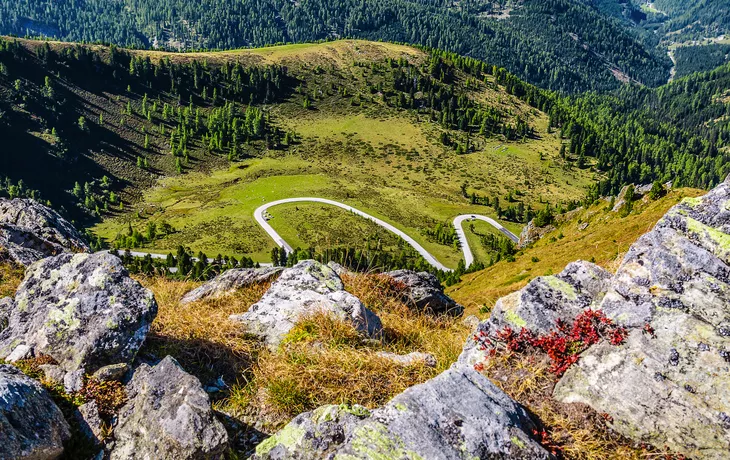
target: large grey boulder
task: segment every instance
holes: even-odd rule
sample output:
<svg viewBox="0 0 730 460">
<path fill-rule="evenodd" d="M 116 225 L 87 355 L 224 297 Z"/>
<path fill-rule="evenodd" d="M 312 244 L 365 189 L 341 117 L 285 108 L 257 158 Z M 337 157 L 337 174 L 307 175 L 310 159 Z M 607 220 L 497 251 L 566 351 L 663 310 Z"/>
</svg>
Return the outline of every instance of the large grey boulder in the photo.
<svg viewBox="0 0 730 460">
<path fill-rule="evenodd" d="M 559 275 L 537 277 L 520 290 L 499 299 L 492 311 L 490 318 L 480 323 L 473 334 L 494 338 L 496 333 L 508 326 L 518 333 L 524 327 L 537 334 L 545 334 L 555 329 L 558 319 L 571 324 L 579 314 L 588 309 L 597 309 L 605 292 L 610 286 L 611 274 L 595 264 L 584 261 L 570 263 Z M 468 340 L 459 361 L 468 365 L 472 365 L 483 360 L 485 356 L 485 350 L 481 350 L 481 341 Z"/>
<path fill-rule="evenodd" d="M 376 338 L 382 334 L 382 325 L 377 315 L 365 307 L 358 298 L 345 291 L 341 279 L 331 268 L 313 260 L 307 260 L 283 271 L 281 275 L 272 285 L 259 302 L 251 306 L 248 311 L 240 315 L 232 315 L 230 319 L 241 323 L 246 331 L 263 339 L 271 348 L 275 348 L 300 319 L 317 312 L 325 312 L 350 323 L 358 330 L 369 337 Z"/>
<path fill-rule="evenodd" d="M 54 459 L 60 457 L 64 449 L 62 444 L 71 437 L 69 426 L 60 410 L 39 383 L 26 376 L 14 367 L 7 365 L 0 365 L 0 459 L 37 460 Z"/>
<path fill-rule="evenodd" d="M 89 254 L 64 254 L 44 259 L 31 265 L 18 289 L 6 328 L 0 332 L 0 359 L 17 354 L 16 350 L 26 348 L 31 355 L 43 354 L 53 357 L 66 372 L 91 373 L 107 365 L 132 362 L 145 339 L 157 311 L 157 305 L 151 292 L 129 277 L 119 258 L 106 253 Z"/>
<path fill-rule="evenodd" d="M 537 427 L 525 409 L 511 399 L 485 377 L 469 367 L 455 366 L 423 384 L 409 388 L 369 416 L 362 410 L 352 415 L 328 406 L 298 417 L 273 438 L 257 446 L 257 458 L 308 458 L 313 459 L 336 458 L 359 459 L 385 458 L 464 459 L 484 458 L 497 459 L 546 459 L 552 457 L 531 436 Z"/>
<path fill-rule="evenodd" d="M 418 273 L 410 270 L 396 270 L 384 274 L 390 277 L 402 286 L 402 290 L 403 300 L 412 307 L 420 311 L 424 311 L 435 314 L 448 314 L 457 316 L 463 313 L 464 307 L 458 304 L 443 292 L 443 288 L 438 280 L 433 274 L 426 272 L 422 272 Z"/>
<path fill-rule="evenodd" d="M 352 435 L 354 429 L 361 420 L 370 416 L 370 411 L 361 406 L 333 405 L 327 405 L 318 408 L 313 411 L 301 414 L 296 417 L 280 431 L 260 443 L 256 448 L 256 453 L 252 456 L 252 460 L 270 459 L 285 460 L 324 459 L 334 455 L 342 446 L 346 439 Z"/>
<path fill-rule="evenodd" d="M 264 267 L 260 268 L 254 268 L 234 269 L 228 270 L 197 288 L 189 292 L 182 298 L 181 303 L 184 304 L 209 298 L 213 299 L 222 297 L 233 294 L 237 290 L 250 286 L 270 281 L 284 269 L 280 267 Z"/>
<path fill-rule="evenodd" d="M 174 358 L 168 356 L 155 366 L 140 364 L 127 387 L 129 400 L 120 410 L 117 424 L 114 429 L 114 446 L 110 456 L 111 460 L 134 459 L 181 460 L 198 459 L 205 460 L 222 459 L 227 449 L 228 439 L 225 428 L 215 416 L 208 396 L 197 378 L 185 372 Z"/>
<path fill-rule="evenodd" d="M 7 258 L 25 266 L 43 258 L 66 252 L 76 252 L 89 251 L 89 247 L 81 234 L 72 225 L 53 210 L 31 199 L 10 199 L 0 198 L 0 258 Z"/>
<path fill-rule="evenodd" d="M 578 363 L 567 371 L 555 388 L 554 397 L 566 402 L 582 402 L 613 417 L 615 429 L 626 436 L 699 459 L 727 459 L 730 449 L 730 348 L 730 183 L 726 181 L 703 198 L 686 199 L 667 213 L 650 232 L 643 236 L 630 248 L 601 304 L 601 309 L 617 322 L 630 328 L 629 338 L 622 347 L 613 347 L 603 343 L 595 345 L 585 352 Z"/>
</svg>

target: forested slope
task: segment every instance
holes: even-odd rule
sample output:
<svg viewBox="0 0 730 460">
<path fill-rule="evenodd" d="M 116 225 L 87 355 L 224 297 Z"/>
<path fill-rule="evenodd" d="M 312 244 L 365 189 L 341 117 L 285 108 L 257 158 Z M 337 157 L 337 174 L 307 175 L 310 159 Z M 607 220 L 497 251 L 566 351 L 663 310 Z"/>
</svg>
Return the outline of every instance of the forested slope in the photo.
<svg viewBox="0 0 730 460">
<path fill-rule="evenodd" d="M 103 42 L 125 46 L 144 47 L 162 46 L 174 49 L 207 48 L 235 48 L 283 42 L 301 42 L 342 37 L 355 37 L 426 45 L 481 59 L 505 68 L 524 79 L 539 86 L 567 92 L 577 92 L 589 89 L 603 90 L 616 87 L 624 80 L 632 79 L 653 86 L 666 81 L 670 64 L 663 54 L 648 51 L 619 20 L 603 14 L 591 5 L 578 0 L 497 0 L 493 2 L 436 0 L 379 0 L 366 2 L 358 0 L 309 0 L 290 2 L 285 0 L 243 1 L 126 0 L 73 2 L 68 0 L 51 3 L 39 0 L 19 0 L 0 4 L 0 33 L 52 37 L 70 41 Z"/>
<path fill-rule="evenodd" d="M 717 37 L 730 32 L 730 4 L 724 0 L 657 0 L 652 4 L 658 9 L 670 17 L 665 24 L 665 34 L 670 35 L 672 40 L 700 40 L 706 37 Z"/>
<path fill-rule="evenodd" d="M 556 105 L 554 113 L 566 136 L 572 138 L 571 151 L 578 155 L 589 155 L 597 158 L 597 168 L 606 172 L 607 177 L 594 192 L 593 196 L 616 193 L 623 183 L 647 183 L 654 180 L 674 181 L 676 185 L 706 188 L 714 186 L 726 177 L 730 170 L 730 64 L 709 72 L 695 74 L 656 89 L 634 86 L 626 86 L 610 94 L 602 95 L 591 94 L 563 100 Z"/>
</svg>

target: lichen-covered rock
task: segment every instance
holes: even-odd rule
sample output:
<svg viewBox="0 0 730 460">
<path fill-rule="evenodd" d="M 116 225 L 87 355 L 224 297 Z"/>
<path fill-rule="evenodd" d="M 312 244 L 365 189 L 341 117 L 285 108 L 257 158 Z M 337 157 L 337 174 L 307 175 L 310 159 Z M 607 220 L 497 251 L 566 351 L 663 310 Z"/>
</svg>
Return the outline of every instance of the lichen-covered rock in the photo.
<svg viewBox="0 0 730 460">
<path fill-rule="evenodd" d="M 431 459 L 546 459 L 552 457 L 532 437 L 533 430 L 537 428 L 527 412 L 481 374 L 468 367 L 455 366 L 425 383 L 410 388 L 394 398 L 383 407 L 375 410 L 367 417 L 365 413 L 356 415 L 362 420 L 345 416 L 342 423 L 343 414 L 328 406 L 297 418 L 272 439 L 263 443 L 257 450 L 258 458 L 363 459 L 381 458 L 386 459 L 416 458 Z M 337 415 L 327 417 L 322 415 L 331 412 Z M 329 436 L 317 435 L 323 432 Z M 332 446 L 339 441 L 339 446 Z"/>
<path fill-rule="evenodd" d="M 325 312 L 333 315 L 339 319 L 350 322 L 354 327 L 367 336 L 377 338 L 382 334 L 382 325 L 379 318 L 362 304 L 358 298 L 345 291 L 341 279 L 331 268 L 312 260 L 307 260 L 283 271 L 281 275 L 271 286 L 264 296 L 246 312 L 240 315 L 231 315 L 231 320 L 240 322 L 248 332 L 260 337 L 272 348 L 276 348 L 284 337 L 301 318 L 317 312 Z"/>
<path fill-rule="evenodd" d="M 370 411 L 361 406 L 333 405 L 327 405 L 318 408 L 314 411 L 301 414 L 293 419 L 284 429 L 260 443 L 256 448 L 256 452 L 251 460 L 268 459 L 306 459 L 327 458 L 338 450 L 344 442 L 346 438 L 352 435 L 353 428 L 364 418 L 369 417 Z"/>
<path fill-rule="evenodd" d="M 261 268 L 252 268 L 234 269 L 228 270 L 197 288 L 189 292 L 182 298 L 181 303 L 184 304 L 209 298 L 218 298 L 232 294 L 237 290 L 253 285 L 260 284 L 271 280 L 280 273 L 283 269 L 279 267 L 263 267 Z"/>
<path fill-rule="evenodd" d="M 617 348 L 602 344 L 594 345 L 582 355 L 579 363 L 568 370 L 555 389 L 555 397 L 563 401 L 584 403 L 613 417 L 615 429 L 630 438 L 682 453 L 694 459 L 726 459 L 730 448 L 730 333 L 730 183 L 726 181 L 703 198 L 685 200 L 670 210 L 649 233 L 643 236 L 630 248 L 601 304 L 601 309 L 617 322 L 631 328 L 627 343 Z"/>
<path fill-rule="evenodd" d="M 424 311 L 435 314 L 448 314 L 457 316 L 463 313 L 464 307 L 458 304 L 443 292 L 443 288 L 437 278 L 432 274 L 425 272 L 418 273 L 410 270 L 397 270 L 384 274 L 392 278 L 403 286 L 403 300 L 411 306 L 420 311 Z"/>
<path fill-rule="evenodd" d="M 496 332 L 507 327 L 519 332 L 523 327 L 537 334 L 545 334 L 556 328 L 557 321 L 561 320 L 569 324 L 581 313 L 588 308 L 597 309 L 604 293 L 610 285 L 611 274 L 593 263 L 582 261 L 570 263 L 559 275 L 537 277 L 522 289 L 499 299 L 496 303 L 489 319 L 480 323 L 475 330 L 476 335 L 482 333 L 491 338 Z M 469 339 L 459 360 L 469 366 L 484 359 L 484 352 L 477 349 L 479 343 Z"/>
<path fill-rule="evenodd" d="M 22 265 L 28 265 L 43 258 L 59 254 L 63 252 L 70 252 L 90 251 L 83 237 L 72 225 L 53 210 L 31 199 L 11 199 L 0 198 L 0 257 L 8 258 Z"/>
<path fill-rule="evenodd" d="M 67 373 L 82 370 L 91 373 L 106 365 L 131 362 L 145 339 L 157 311 L 157 305 L 151 292 L 129 277 L 120 260 L 116 257 L 106 253 L 90 254 L 64 254 L 39 261 L 29 267 L 24 280 L 18 288 L 7 328 L 0 332 L 0 359 L 11 355 L 20 347 L 29 347 L 33 355 L 45 354 L 53 358 Z"/>
<path fill-rule="evenodd" d="M 64 450 L 63 443 L 70 438 L 70 429 L 60 410 L 39 383 L 21 373 L 18 369 L 8 365 L 0 365 L 0 459 L 35 460 L 54 459 L 60 457 Z"/>
<path fill-rule="evenodd" d="M 78 407 L 74 414 L 81 432 L 84 436 L 95 444 L 99 444 L 104 440 L 103 431 L 103 423 L 101 419 L 96 401 L 91 401 Z"/>
<path fill-rule="evenodd" d="M 335 271 L 335 273 L 339 276 L 347 275 L 351 275 L 354 273 L 353 272 L 349 270 L 349 269 L 338 263 L 333 261 L 331 261 L 327 263 L 328 267 Z"/>
<path fill-rule="evenodd" d="M 185 372 L 173 358 L 168 356 L 155 366 L 143 364 L 138 367 L 127 387 L 129 400 L 120 410 L 114 432 L 115 444 L 110 456 L 111 460 L 136 459 L 178 460 L 201 459 L 222 459 L 227 448 L 228 438 L 225 428 L 215 417 L 209 398 L 197 378 Z"/>
</svg>

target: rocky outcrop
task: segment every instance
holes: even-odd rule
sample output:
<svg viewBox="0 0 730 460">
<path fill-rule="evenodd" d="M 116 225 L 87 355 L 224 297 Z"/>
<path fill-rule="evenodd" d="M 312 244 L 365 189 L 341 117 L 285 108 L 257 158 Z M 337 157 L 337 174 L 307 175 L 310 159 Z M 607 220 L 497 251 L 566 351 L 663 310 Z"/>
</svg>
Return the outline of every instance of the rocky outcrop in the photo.
<svg viewBox="0 0 730 460">
<path fill-rule="evenodd" d="M 127 387 L 129 400 L 120 410 L 117 424 L 114 430 L 114 446 L 110 456 L 112 460 L 145 458 L 163 460 L 222 459 L 227 448 L 228 439 L 226 430 L 214 415 L 209 398 L 197 378 L 186 373 L 174 359 L 168 356 L 155 366 L 143 364 L 138 367 Z"/>
<path fill-rule="evenodd" d="M 382 326 L 379 318 L 362 304 L 358 298 L 345 291 L 341 279 L 331 268 L 312 260 L 307 260 L 283 271 L 281 275 L 271 286 L 264 296 L 245 313 L 231 316 L 231 320 L 240 322 L 248 332 L 261 338 L 272 348 L 276 348 L 284 337 L 300 319 L 317 312 L 325 312 L 350 323 L 361 332 L 369 337 L 376 338 L 382 334 Z"/>
<path fill-rule="evenodd" d="M 253 285 L 264 283 L 271 280 L 280 273 L 283 269 L 279 267 L 263 267 L 261 268 L 254 268 L 234 269 L 228 270 L 212 279 L 201 286 L 189 292 L 182 298 L 181 303 L 184 304 L 209 298 L 213 299 L 222 297 L 233 294 L 237 290 Z"/>
<path fill-rule="evenodd" d="M 7 327 L 0 334 L 0 358 L 45 354 L 51 357 L 68 373 L 91 373 L 107 365 L 131 362 L 145 339 L 157 311 L 157 305 L 151 292 L 129 277 L 120 260 L 116 257 L 106 253 L 90 254 L 64 254 L 38 261 L 27 269 L 25 278 L 17 290 Z"/>
<path fill-rule="evenodd" d="M 555 230 L 557 228 L 551 224 L 543 227 L 539 227 L 535 225 L 534 218 L 522 229 L 517 245 L 518 248 L 523 248 L 539 240 L 546 234 Z"/>
<path fill-rule="evenodd" d="M 489 319 L 480 323 L 474 333 L 494 337 L 496 332 L 508 327 L 519 332 L 523 327 L 537 334 L 545 334 L 555 329 L 558 319 L 570 323 L 582 312 L 588 308 L 597 309 L 604 294 L 610 284 L 611 274 L 593 263 L 582 261 L 570 263 L 560 274 L 534 278 L 527 286 L 520 290 L 501 298 L 497 301 Z M 483 360 L 485 355 L 484 351 L 478 349 L 479 343 L 468 339 L 459 361 L 471 365 Z"/>
<path fill-rule="evenodd" d="M 613 212 L 617 212 L 627 204 L 626 196 L 630 188 L 635 194 L 635 187 L 632 185 L 624 185 L 619 192 L 619 193 L 614 201 L 614 205 L 611 211 Z"/>
<path fill-rule="evenodd" d="M 57 213 L 49 208 L 33 200 L 27 199 L 8 199 L 0 198 L 0 259 L 5 258 L 26 266 L 45 257 L 56 255 L 65 252 L 73 252 L 90 251 L 81 234 L 68 222 Z"/>
<path fill-rule="evenodd" d="M 498 300 L 492 312 L 489 323 L 499 329 L 508 326 L 518 330 L 525 326 L 537 333 L 546 333 L 555 328 L 557 319 L 570 322 L 587 308 L 597 305 L 609 284 L 612 275 L 595 264 L 584 261 L 578 261 L 570 264 L 558 275 L 541 276 L 534 279 L 522 289 Z"/>
<path fill-rule="evenodd" d="M 703 198 L 686 199 L 667 213 L 648 234 L 641 237 L 629 250 L 600 306 L 603 311 L 617 322 L 631 328 L 627 341 L 621 348 L 598 343 L 584 353 L 577 365 L 568 370 L 555 388 L 554 397 L 566 402 L 581 402 L 610 415 L 615 429 L 630 438 L 682 453 L 694 459 L 726 459 L 730 448 L 730 344 L 730 183 L 726 181 Z"/>
<path fill-rule="evenodd" d="M 69 426 L 60 410 L 39 383 L 24 375 L 17 369 L 8 365 L 0 365 L 0 459 L 37 460 L 54 459 L 60 457 L 64 449 L 62 444 L 71 437 Z"/>
<path fill-rule="evenodd" d="M 452 299 L 443 293 L 443 288 L 438 279 L 432 274 L 425 272 L 418 273 L 408 270 L 397 270 L 385 274 L 393 279 L 402 286 L 402 293 L 404 302 L 419 311 L 423 311 L 435 314 L 447 314 L 459 316 L 463 313 L 464 307 L 458 304 Z"/>
<path fill-rule="evenodd" d="M 257 447 L 257 458 L 308 458 L 313 459 L 336 458 L 361 459 L 383 458 L 466 459 L 480 458 L 501 459 L 545 459 L 551 456 L 530 435 L 537 428 L 527 412 L 482 375 L 468 367 L 455 366 L 433 379 L 408 389 L 368 416 L 367 411 L 352 412 L 329 406 L 299 416 L 279 433 Z"/>
</svg>

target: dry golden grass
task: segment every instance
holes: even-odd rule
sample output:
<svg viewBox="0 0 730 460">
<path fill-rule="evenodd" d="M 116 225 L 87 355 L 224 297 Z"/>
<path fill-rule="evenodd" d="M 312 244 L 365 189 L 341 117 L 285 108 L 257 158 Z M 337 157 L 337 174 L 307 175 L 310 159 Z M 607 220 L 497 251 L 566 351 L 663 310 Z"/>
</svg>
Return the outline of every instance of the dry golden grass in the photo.
<svg viewBox="0 0 730 460">
<path fill-rule="evenodd" d="M 401 300 L 401 293 L 389 278 L 376 275 L 353 275 L 342 277 L 347 290 L 361 299 L 366 306 L 378 314 L 386 331 L 382 341 L 366 340 L 350 324 L 336 320 L 325 314 L 316 314 L 303 319 L 289 334 L 279 352 L 262 354 L 254 370 L 255 382 L 263 391 L 261 398 L 271 411 L 286 419 L 324 404 L 358 404 L 371 408 L 378 407 L 409 387 L 423 382 L 435 376 L 454 362 L 461 350 L 469 329 L 456 317 L 435 317 L 410 310 Z M 437 359 L 437 366 L 432 368 L 422 364 L 403 366 L 377 355 L 378 350 L 404 354 L 417 351 L 430 353 Z"/>
<path fill-rule="evenodd" d="M 423 365 L 402 366 L 377 356 L 373 350 L 342 347 L 330 348 L 309 342 L 288 345 L 276 354 L 262 355 L 254 372 L 257 384 L 265 390 L 265 398 L 275 411 L 285 416 L 291 417 L 324 404 L 359 404 L 372 408 L 382 405 L 396 395 L 412 385 L 423 382 L 433 376 L 434 370 Z"/>
<path fill-rule="evenodd" d="M 467 308 L 466 314 L 478 314 L 482 307 L 491 308 L 498 299 L 525 286 L 529 281 L 538 276 L 560 273 L 567 264 L 580 259 L 591 260 L 610 271 L 615 271 L 629 247 L 642 235 L 650 230 L 667 211 L 685 197 L 697 197 L 707 192 L 694 189 L 677 189 L 657 201 L 635 203 L 633 212 L 626 217 L 620 217 L 618 213 L 606 212 L 607 201 L 578 212 L 569 220 L 534 244 L 517 255 L 514 262 L 502 261 L 484 270 L 463 276 L 462 282 L 447 289 L 448 294 Z M 588 227 L 583 231 L 579 225 L 588 223 Z"/>
<path fill-rule="evenodd" d="M 159 312 L 143 351 L 161 357 L 169 354 L 176 358 L 186 370 L 198 376 L 205 383 L 222 375 L 230 387 L 215 403 L 216 409 L 243 420 L 257 420 L 273 432 L 296 415 L 324 404 L 358 404 L 373 408 L 381 405 L 410 386 L 423 382 L 436 375 L 456 360 L 468 333 L 459 318 L 437 318 L 413 311 L 401 302 L 399 292 L 387 278 L 375 275 L 343 276 L 347 290 L 357 296 L 381 317 L 386 334 L 382 341 L 367 340 L 350 325 L 324 314 L 315 314 L 301 320 L 275 352 L 261 346 L 259 342 L 243 333 L 240 326 L 228 320 L 229 315 L 244 312 L 264 294 L 269 285 L 250 287 L 224 298 L 181 305 L 180 300 L 185 293 L 196 287 L 196 283 L 153 277 L 140 278 L 140 282 L 153 291 L 159 305 Z M 438 365 L 435 369 L 421 364 L 403 366 L 378 356 L 377 351 L 404 353 L 415 351 L 429 352 L 436 357 Z"/>
<path fill-rule="evenodd" d="M 199 285 L 199 283 L 171 280 L 159 277 L 139 278 L 143 285 L 152 290 L 158 303 L 159 309 L 146 343 L 144 351 L 160 357 L 170 355 L 176 358 L 186 370 L 198 376 L 205 383 L 220 376 L 230 383 L 239 379 L 246 370 L 250 368 L 258 353 L 259 345 L 256 340 L 246 336 L 238 326 L 227 318 L 232 314 L 244 313 L 253 303 L 259 300 L 270 284 L 254 286 L 227 297 L 183 304 L 179 303 L 184 294 Z"/>
<path fill-rule="evenodd" d="M 14 296 L 18 286 L 19 286 L 23 279 L 25 270 L 21 267 L 15 264 L 9 263 L 0 263 L 0 298 L 8 296 Z"/>
</svg>

